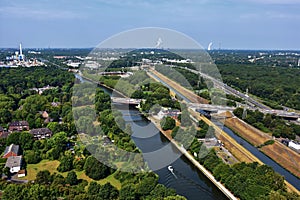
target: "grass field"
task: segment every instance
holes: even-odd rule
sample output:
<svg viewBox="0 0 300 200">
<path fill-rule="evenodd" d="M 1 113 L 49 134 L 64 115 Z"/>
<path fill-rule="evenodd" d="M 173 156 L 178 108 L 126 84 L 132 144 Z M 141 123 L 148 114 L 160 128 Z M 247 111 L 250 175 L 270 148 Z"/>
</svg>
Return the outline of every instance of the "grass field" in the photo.
<svg viewBox="0 0 300 200">
<path fill-rule="evenodd" d="M 270 136 L 251 126 L 243 122 L 237 118 L 229 118 L 225 120 L 225 125 L 231 129 L 236 132 L 243 138 L 250 143 L 255 146 L 258 146 L 265 143 L 267 141 L 273 138 L 270 137 Z"/>
<path fill-rule="evenodd" d="M 300 155 L 295 152 L 286 146 L 282 144 L 281 145 L 278 141 L 274 141 L 276 142 L 272 145 L 262 146 L 261 151 L 285 168 L 289 171 L 296 175 L 298 177 L 300 177 Z M 255 146 L 258 146 L 271 139 L 272 139 L 270 136 L 236 118 L 230 118 L 225 120 L 225 125 L 236 132 L 243 138 L 248 141 Z"/>
<path fill-rule="evenodd" d="M 48 170 L 51 174 L 55 173 L 55 172 L 60 174 L 65 177 L 66 177 L 68 172 L 61 173 L 56 170 L 59 165 L 60 162 L 56 160 L 50 161 L 52 160 L 43 160 L 39 163 L 35 164 L 28 164 L 27 167 L 27 176 L 21 178 L 19 179 L 28 180 L 30 181 L 35 180 L 36 176 L 38 172 L 44 170 Z M 121 184 L 118 180 L 114 178 L 114 174 L 112 174 L 104 179 L 97 181 L 95 181 L 102 185 L 108 182 L 119 190 L 121 188 Z M 80 172 L 75 171 L 77 175 L 77 178 L 80 179 L 86 180 L 89 182 L 94 181 L 94 180 L 85 175 L 84 171 L 80 171 Z"/>
<path fill-rule="evenodd" d="M 280 143 L 276 141 L 273 145 L 268 145 L 261 148 L 261 151 L 285 168 L 289 171 L 293 173 L 295 175 L 300 178 L 300 155 L 295 152 L 289 148 Z"/>
<path fill-rule="evenodd" d="M 183 87 L 179 84 L 170 79 L 158 72 L 154 70 L 151 70 L 151 73 L 152 73 L 160 79 L 169 85 L 173 88 L 177 88 L 175 89 L 182 94 L 190 100 L 191 102 L 196 103 L 201 103 L 208 104 L 209 101 L 201 97 L 200 97 L 193 92 Z M 151 76 L 151 75 L 149 72 L 148 74 L 149 76 L 155 79 L 155 77 Z"/>
</svg>

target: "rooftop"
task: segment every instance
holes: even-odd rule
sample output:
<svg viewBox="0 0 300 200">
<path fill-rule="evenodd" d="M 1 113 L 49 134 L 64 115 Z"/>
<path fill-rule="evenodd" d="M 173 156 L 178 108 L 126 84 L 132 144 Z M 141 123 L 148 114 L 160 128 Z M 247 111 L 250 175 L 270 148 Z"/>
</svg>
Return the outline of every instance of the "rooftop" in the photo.
<svg viewBox="0 0 300 200">
<path fill-rule="evenodd" d="M 12 152 L 16 154 L 17 155 L 18 155 L 19 149 L 19 145 L 11 144 L 11 145 L 6 147 L 4 153 L 5 156 L 7 153 Z"/>
<path fill-rule="evenodd" d="M 9 168 L 21 166 L 22 158 L 22 156 L 11 156 L 13 157 L 9 157 L 6 162 L 5 167 L 9 167 Z"/>
</svg>

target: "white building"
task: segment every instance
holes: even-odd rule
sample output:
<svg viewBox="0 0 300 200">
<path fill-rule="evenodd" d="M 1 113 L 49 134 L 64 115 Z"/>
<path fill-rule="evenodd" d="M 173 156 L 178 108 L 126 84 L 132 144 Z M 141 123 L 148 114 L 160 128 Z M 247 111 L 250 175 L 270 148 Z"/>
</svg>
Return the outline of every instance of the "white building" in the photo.
<svg viewBox="0 0 300 200">
<path fill-rule="evenodd" d="M 21 169 L 22 160 L 22 156 L 11 156 L 10 158 L 9 156 L 6 162 L 5 167 L 6 167 L 10 168 L 10 172 L 12 173 L 16 173 L 20 171 Z"/>
<path fill-rule="evenodd" d="M 288 147 L 289 147 L 295 150 L 299 153 L 300 153 L 300 144 L 293 141 L 291 141 L 288 143 Z"/>
</svg>

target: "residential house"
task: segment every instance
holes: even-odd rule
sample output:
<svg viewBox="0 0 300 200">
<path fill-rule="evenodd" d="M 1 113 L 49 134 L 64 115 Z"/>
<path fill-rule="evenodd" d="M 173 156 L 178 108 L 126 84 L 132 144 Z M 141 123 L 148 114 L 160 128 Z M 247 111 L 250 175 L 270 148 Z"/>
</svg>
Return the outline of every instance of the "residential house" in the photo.
<svg viewBox="0 0 300 200">
<path fill-rule="evenodd" d="M 0 138 L 7 138 L 9 133 L 3 129 L 4 128 L 0 126 Z"/>
<path fill-rule="evenodd" d="M 4 152 L 3 158 L 8 158 L 14 156 L 18 156 L 19 154 L 19 145 L 12 144 L 9 146 L 7 146 Z"/>
<path fill-rule="evenodd" d="M 11 173 L 17 173 L 21 170 L 22 160 L 22 156 L 11 156 L 10 158 L 9 156 L 6 162 L 5 167 L 8 167 L 9 168 Z"/>
<path fill-rule="evenodd" d="M 46 128 L 38 128 L 36 129 L 32 129 L 30 132 L 36 140 L 37 138 L 38 140 L 52 137 L 52 133 L 50 129 Z"/>
<path fill-rule="evenodd" d="M 9 124 L 9 131 L 12 132 L 17 131 L 21 131 L 25 130 L 28 131 L 29 129 L 29 125 L 27 121 L 16 121 Z"/>
</svg>

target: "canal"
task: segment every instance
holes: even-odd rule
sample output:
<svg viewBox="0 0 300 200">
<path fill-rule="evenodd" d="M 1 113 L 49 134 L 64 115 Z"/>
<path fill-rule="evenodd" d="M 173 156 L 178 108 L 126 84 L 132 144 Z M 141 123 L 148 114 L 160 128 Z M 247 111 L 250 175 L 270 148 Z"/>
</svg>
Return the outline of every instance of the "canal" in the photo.
<svg viewBox="0 0 300 200">
<path fill-rule="evenodd" d="M 174 170 L 174 176 L 166 167 L 153 171 L 159 175 L 159 182 L 167 187 L 175 189 L 177 193 L 185 197 L 190 200 L 223 200 L 228 199 L 223 193 L 184 156 L 180 156 L 181 154 L 157 128 L 153 123 L 146 118 L 142 116 L 136 108 L 125 105 L 114 105 L 121 112 L 126 123 L 131 125 L 133 133 L 132 138 L 136 144 L 143 153 L 154 152 L 159 149 L 166 148 L 170 157 L 180 157 L 170 164 Z M 153 162 L 153 158 L 148 160 L 145 156 L 145 159 L 151 169 L 156 169 L 156 162 Z M 110 95 L 112 95 L 111 91 L 105 87 L 101 87 L 104 91 Z M 82 81 L 86 81 L 77 74 L 75 76 Z M 161 155 L 156 155 L 158 159 Z"/>
<path fill-rule="evenodd" d="M 284 176 L 285 180 L 286 180 L 297 189 L 300 190 L 300 179 L 292 174 L 284 168 L 271 159 L 260 151 L 255 147 L 250 144 L 242 138 L 237 135 L 231 130 L 218 121 L 213 119 L 211 121 L 222 129 L 230 136 L 243 146 L 246 149 L 250 152 L 265 164 L 271 166 L 275 171 L 283 176 Z M 176 94 L 187 102 L 191 102 L 189 100 L 181 94 L 176 89 L 171 87 L 159 78 L 153 74 L 151 75 L 154 76 L 154 77 L 167 87 L 174 91 Z"/>
</svg>

